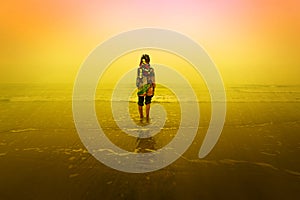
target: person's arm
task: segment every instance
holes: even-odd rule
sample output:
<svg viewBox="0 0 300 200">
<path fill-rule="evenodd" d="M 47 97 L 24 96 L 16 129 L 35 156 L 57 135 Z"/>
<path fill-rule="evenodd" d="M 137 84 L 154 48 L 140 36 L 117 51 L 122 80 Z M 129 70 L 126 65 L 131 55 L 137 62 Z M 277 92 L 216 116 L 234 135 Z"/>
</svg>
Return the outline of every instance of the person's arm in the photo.
<svg viewBox="0 0 300 200">
<path fill-rule="evenodd" d="M 140 87 L 141 77 L 142 79 L 141 75 L 142 75 L 140 71 L 142 69 L 138 68 L 137 71 L 136 83 L 136 87 L 140 88 L 138 87 Z"/>
<path fill-rule="evenodd" d="M 151 78 L 153 89 L 156 87 L 155 78 L 155 74 L 154 69 L 152 69 L 152 73 Z"/>
</svg>

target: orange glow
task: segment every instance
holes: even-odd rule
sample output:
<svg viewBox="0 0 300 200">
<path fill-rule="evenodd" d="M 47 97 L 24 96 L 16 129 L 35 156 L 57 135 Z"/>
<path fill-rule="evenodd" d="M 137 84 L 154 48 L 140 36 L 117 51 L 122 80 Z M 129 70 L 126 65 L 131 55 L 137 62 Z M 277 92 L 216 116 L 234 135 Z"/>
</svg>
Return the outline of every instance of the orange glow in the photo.
<svg viewBox="0 0 300 200">
<path fill-rule="evenodd" d="M 300 47 L 300 19 L 299 10 L 300 4 L 298 0 L 278 1 L 239 1 L 233 0 L 227 1 L 219 0 L 214 2 L 189 0 L 185 1 L 159 1 L 155 0 L 146 2 L 134 1 L 84 1 L 80 0 L 74 1 L 36 1 L 32 0 L 26 1 L 13 1 L 3 1 L 0 11 L 1 33 L 0 40 L 1 44 L 0 77 L 1 82 L 73 82 L 80 65 L 92 50 L 100 43 L 114 35 L 127 30 L 145 27 L 157 27 L 175 30 L 192 38 L 205 48 L 220 70 L 224 79 L 225 83 L 249 83 L 298 84 L 299 64 L 298 54 Z"/>
</svg>

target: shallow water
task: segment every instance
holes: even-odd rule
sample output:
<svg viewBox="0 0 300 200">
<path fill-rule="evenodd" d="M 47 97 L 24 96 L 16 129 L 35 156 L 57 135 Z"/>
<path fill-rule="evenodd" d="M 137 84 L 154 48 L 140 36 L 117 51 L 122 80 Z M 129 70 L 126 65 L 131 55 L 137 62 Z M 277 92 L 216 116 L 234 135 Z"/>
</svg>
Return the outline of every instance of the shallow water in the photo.
<svg viewBox="0 0 300 200">
<path fill-rule="evenodd" d="M 110 168 L 97 161 L 86 149 L 80 140 L 75 127 L 72 114 L 72 86 L 64 85 L 31 85 L 9 84 L 0 86 L 0 174 L 1 180 L 0 199 L 146 199 L 264 199 L 298 199 L 300 186 L 300 139 L 299 135 L 300 125 L 300 110 L 299 95 L 300 88 L 296 86 L 276 86 L 242 85 L 227 87 L 227 115 L 225 125 L 221 136 L 217 144 L 209 155 L 203 159 L 198 159 L 198 152 L 210 121 L 210 101 L 201 99 L 197 102 L 201 113 L 197 135 L 192 145 L 179 159 L 167 167 L 157 171 L 143 174 L 132 174 L 120 172 Z M 155 104 L 163 106 L 167 114 L 164 125 L 160 132 L 149 138 L 136 138 L 125 134 L 117 125 L 111 112 L 111 103 L 108 98 L 111 90 L 102 91 L 102 97 L 96 100 L 95 105 L 99 123 L 110 140 L 120 147 L 131 152 L 142 153 L 155 151 L 167 145 L 175 136 L 181 120 L 179 103 L 173 100 L 172 93 L 168 99 L 162 100 L 164 89 L 156 91 L 157 99 L 153 98 L 153 108 Z M 139 120 L 134 99 L 126 103 L 125 97 L 118 102 L 125 102 L 128 106 L 130 117 L 138 126 L 158 123 L 162 118 L 161 114 L 152 115 L 149 122 Z M 139 165 L 146 167 L 143 161 Z M 106 152 L 110 149 L 101 149 Z"/>
</svg>

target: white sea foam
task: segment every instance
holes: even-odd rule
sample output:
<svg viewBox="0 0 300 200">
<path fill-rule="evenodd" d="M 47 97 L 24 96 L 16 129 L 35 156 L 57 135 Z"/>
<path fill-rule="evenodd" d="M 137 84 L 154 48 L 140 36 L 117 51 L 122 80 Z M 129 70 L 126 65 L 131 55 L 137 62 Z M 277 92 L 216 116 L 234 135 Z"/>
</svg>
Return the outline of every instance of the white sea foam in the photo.
<svg viewBox="0 0 300 200">
<path fill-rule="evenodd" d="M 32 128 L 26 128 L 24 129 L 14 129 L 9 131 L 13 133 L 25 132 L 32 131 L 36 131 L 40 129 Z"/>
<path fill-rule="evenodd" d="M 266 102 L 281 103 L 279 102 L 293 103 L 300 102 L 300 86 L 278 86 L 246 85 L 244 86 L 234 86 L 226 88 L 227 97 L 226 101 L 229 102 L 245 103 L 250 102 Z M 71 102 L 72 100 L 72 88 L 54 88 L 50 89 L 37 87 L 28 88 L 28 87 L 22 90 L 17 90 L 11 85 L 5 87 L 0 85 L 0 103 L 17 102 Z M 165 88 L 158 87 L 153 98 L 153 102 L 160 103 L 175 103 L 179 100 Z M 96 92 L 94 100 L 97 101 L 111 101 L 112 89 L 106 89 L 99 88 Z M 198 102 L 210 102 L 209 95 L 206 90 L 199 88 L 194 88 L 199 97 Z M 134 86 L 129 86 L 127 85 L 118 91 L 127 95 L 129 89 L 130 91 L 134 90 Z M 120 94 L 115 101 L 128 101 L 128 96 Z M 129 102 L 136 102 L 138 97 L 134 94 L 129 98 Z M 89 99 L 83 96 L 78 99 L 74 100 L 86 101 Z M 190 98 L 180 100 L 184 102 L 189 102 Z M 179 88 L 179 91 L 184 92 L 185 88 Z"/>
</svg>

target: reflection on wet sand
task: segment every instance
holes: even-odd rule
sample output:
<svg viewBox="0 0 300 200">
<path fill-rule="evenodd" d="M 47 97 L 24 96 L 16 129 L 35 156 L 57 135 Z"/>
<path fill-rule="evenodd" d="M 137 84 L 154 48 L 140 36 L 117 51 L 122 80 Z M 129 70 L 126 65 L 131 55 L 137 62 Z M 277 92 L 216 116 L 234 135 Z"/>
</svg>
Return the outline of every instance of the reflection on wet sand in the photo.
<svg viewBox="0 0 300 200">
<path fill-rule="evenodd" d="M 136 146 L 134 152 L 139 153 L 143 153 L 152 152 L 156 150 L 157 150 L 156 146 L 156 142 L 153 136 L 152 138 L 149 129 L 140 129 L 138 132 L 139 136 L 136 140 Z M 143 127 L 145 127 L 150 123 L 150 119 L 149 119 L 145 122 L 142 120 L 138 121 L 140 122 L 139 125 Z"/>
<path fill-rule="evenodd" d="M 138 132 L 139 137 L 137 137 L 136 142 L 136 144 L 134 152 L 138 153 L 136 161 L 136 165 L 137 165 L 139 169 L 145 169 L 143 170 L 149 169 L 149 163 L 153 162 L 157 159 L 154 158 L 156 157 L 155 154 L 150 154 L 149 153 L 153 152 L 157 150 L 156 146 L 156 142 L 153 136 L 152 138 L 149 129 L 140 129 Z M 143 119 L 141 119 L 138 124 L 139 126 L 143 127 L 147 127 L 148 124 L 149 126 L 150 120 L 143 121 Z M 144 155 L 146 154 L 148 154 L 147 156 Z"/>
<path fill-rule="evenodd" d="M 32 87 L 25 91 L 14 86 L 15 90 L 1 88 L 3 98 L 0 102 L 0 199 L 163 199 L 298 199 L 300 184 L 300 165 L 299 161 L 300 145 L 299 137 L 300 123 L 300 87 L 258 87 L 252 88 L 246 87 L 234 88 L 228 93 L 229 98 L 226 123 L 219 141 L 210 154 L 202 160 L 197 157 L 205 131 L 210 119 L 208 103 L 199 102 L 202 112 L 198 132 L 193 144 L 180 158 L 170 165 L 157 171 L 146 173 L 124 173 L 108 167 L 101 163 L 90 154 L 82 143 L 75 129 L 72 114 L 72 103 L 65 97 L 73 92 L 41 87 L 37 88 Z M 175 103 L 171 102 L 163 103 L 168 113 L 165 125 L 161 132 L 148 138 L 140 138 L 128 136 L 119 129 L 111 116 L 110 105 L 97 101 L 96 108 L 102 116 L 98 117 L 99 123 L 111 141 L 121 148 L 131 152 L 135 152 L 140 156 L 136 164 L 146 168 L 151 159 L 155 161 L 155 157 L 146 159 L 142 155 L 152 152 L 156 152 L 170 142 L 176 133 L 181 120 Z M 137 104 L 133 101 L 129 106 L 133 113 L 137 113 Z M 138 130 L 144 130 L 139 133 L 147 135 L 147 126 L 141 126 Z M 147 123 L 138 121 L 138 115 L 131 117 L 139 123 Z M 160 120 L 156 116 L 150 123 Z"/>
</svg>

